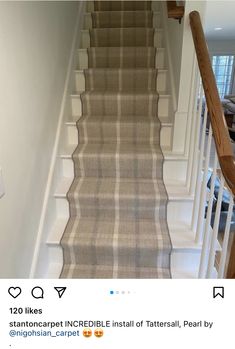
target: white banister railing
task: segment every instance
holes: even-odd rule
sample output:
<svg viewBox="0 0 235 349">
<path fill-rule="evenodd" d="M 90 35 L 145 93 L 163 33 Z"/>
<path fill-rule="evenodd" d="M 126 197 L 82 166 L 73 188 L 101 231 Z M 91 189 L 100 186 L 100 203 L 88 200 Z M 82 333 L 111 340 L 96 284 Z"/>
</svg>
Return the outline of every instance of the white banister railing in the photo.
<svg viewBox="0 0 235 349">
<path fill-rule="evenodd" d="M 207 106 L 204 95 L 202 84 L 200 84 L 195 97 L 196 99 L 195 108 L 197 109 L 193 111 L 193 116 L 196 120 L 194 122 L 194 135 L 192 138 L 191 149 L 190 153 L 193 158 L 188 160 L 192 167 L 192 182 L 194 173 L 196 178 L 196 182 L 194 186 L 194 200 L 193 205 L 192 228 L 195 234 L 195 242 L 202 245 L 201 256 L 198 274 L 198 278 L 212 278 L 217 277 L 221 278 L 225 277 L 226 267 L 228 260 L 228 250 L 231 243 L 232 236 L 231 229 L 233 223 L 232 219 L 235 208 L 232 194 L 225 182 L 219 163 Z M 224 196 L 226 196 L 226 204 L 224 201 Z M 217 265 L 217 271 L 215 265 Z"/>
<path fill-rule="evenodd" d="M 219 100 L 218 93 L 213 74 L 198 12 L 195 11 L 190 14 L 191 25 L 198 63 L 196 75 L 199 77 L 196 83 L 197 88 L 195 94 L 193 103 L 194 107 L 192 111 L 192 121 L 191 140 L 189 152 L 188 171 L 190 175 L 190 183 L 189 187 L 194 197 L 191 227 L 194 233 L 195 243 L 201 246 L 201 254 L 200 263 L 198 267 L 198 278 L 217 278 L 234 277 L 234 265 L 235 256 L 233 236 L 235 235 L 235 231 L 234 176 L 234 160 L 231 146 L 223 113 Z M 229 268 L 229 275 L 226 273 Z"/>
</svg>

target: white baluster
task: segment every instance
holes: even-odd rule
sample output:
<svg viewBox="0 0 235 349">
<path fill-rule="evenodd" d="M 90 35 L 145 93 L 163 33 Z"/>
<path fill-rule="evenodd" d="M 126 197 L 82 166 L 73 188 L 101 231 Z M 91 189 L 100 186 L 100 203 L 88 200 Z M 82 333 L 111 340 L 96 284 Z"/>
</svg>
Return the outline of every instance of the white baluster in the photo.
<svg viewBox="0 0 235 349">
<path fill-rule="evenodd" d="M 189 163 L 187 175 L 188 181 L 188 185 L 190 189 L 190 193 L 193 194 L 195 190 L 196 180 L 196 166 L 198 162 L 198 156 L 199 138 L 200 130 L 201 118 L 202 100 L 199 106 L 199 110 L 197 111 L 198 98 L 200 82 L 198 78 L 197 85 L 195 102 L 193 110 L 193 121 L 191 131 L 191 141 L 190 139 L 191 144 L 189 158 Z M 201 94 L 202 92 L 202 86 L 201 88 Z"/>
<path fill-rule="evenodd" d="M 198 213 L 199 207 L 200 201 L 199 203 L 200 196 L 202 177 L 202 167 L 204 155 L 205 138 L 206 134 L 207 113 L 207 106 L 205 106 L 203 125 L 201 135 L 201 144 L 199 153 L 199 157 L 197 173 L 195 194 L 193 212 L 192 225 L 192 229 L 195 233 L 196 231 L 197 224 L 198 218 Z"/>
<path fill-rule="evenodd" d="M 215 260 L 216 246 L 218 242 L 217 243 L 218 232 L 220 217 L 221 208 L 222 198 L 224 187 L 224 178 L 222 174 L 221 173 L 220 186 L 216 208 L 215 217 L 214 221 L 210 247 L 209 258 L 207 273 L 207 278 L 212 278 L 213 276 L 214 264 Z"/>
<path fill-rule="evenodd" d="M 230 229 L 231 221 L 233 210 L 234 203 L 232 194 L 230 196 L 229 208 L 228 210 L 226 224 L 223 241 L 222 248 L 220 264 L 219 265 L 218 278 L 223 278 L 224 276 L 225 267 L 227 254 L 228 250 L 228 245 Z"/>
<path fill-rule="evenodd" d="M 210 158 L 211 149 L 212 129 L 210 124 L 207 144 L 206 151 L 206 155 L 204 169 L 202 185 L 201 184 L 200 201 L 199 210 L 197 226 L 196 237 L 195 241 L 197 243 L 201 242 L 203 234 L 204 219 L 206 202 L 207 185 L 208 175 L 209 162 Z"/>
<path fill-rule="evenodd" d="M 216 174 L 218 161 L 217 154 L 215 154 L 215 158 L 214 160 L 212 178 L 211 176 L 210 191 L 209 200 L 206 219 L 205 228 L 205 230 L 203 242 L 201 256 L 200 262 L 199 273 L 198 277 L 203 279 L 206 275 L 207 266 L 208 258 L 208 253 L 210 241 L 211 223 L 211 219 L 212 211 L 214 200 L 214 193 Z"/>
</svg>

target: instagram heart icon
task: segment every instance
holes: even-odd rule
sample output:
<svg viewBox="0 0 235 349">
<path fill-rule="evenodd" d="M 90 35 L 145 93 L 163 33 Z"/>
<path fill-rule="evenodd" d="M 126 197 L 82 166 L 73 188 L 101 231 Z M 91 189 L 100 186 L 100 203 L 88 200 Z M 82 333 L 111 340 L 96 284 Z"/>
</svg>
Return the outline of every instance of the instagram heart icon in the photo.
<svg viewBox="0 0 235 349">
<path fill-rule="evenodd" d="M 14 298 L 17 298 L 21 293 L 22 291 L 20 287 L 11 287 L 8 289 L 8 293 Z"/>
</svg>

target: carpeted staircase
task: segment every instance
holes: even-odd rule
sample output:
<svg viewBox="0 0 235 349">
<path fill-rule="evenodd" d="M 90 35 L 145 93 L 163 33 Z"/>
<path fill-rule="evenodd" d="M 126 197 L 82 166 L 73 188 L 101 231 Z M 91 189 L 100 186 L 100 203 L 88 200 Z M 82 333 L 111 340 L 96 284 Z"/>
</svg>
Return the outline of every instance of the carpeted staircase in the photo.
<svg viewBox="0 0 235 349">
<path fill-rule="evenodd" d="M 86 91 L 81 95 L 83 111 L 82 116 L 77 123 L 79 143 L 73 155 L 75 177 L 67 196 L 70 207 L 70 218 L 61 241 L 64 254 L 64 263 L 61 278 L 169 278 L 171 245 L 166 219 L 167 196 L 162 176 L 163 158 L 160 146 L 160 123 L 157 116 L 158 96 L 156 89 L 157 70 L 155 68 L 155 57 L 153 19 L 150 1 L 95 1 L 95 10 L 92 14 L 93 29 L 89 30 L 91 46 L 88 50 L 89 69 L 85 70 Z"/>
</svg>

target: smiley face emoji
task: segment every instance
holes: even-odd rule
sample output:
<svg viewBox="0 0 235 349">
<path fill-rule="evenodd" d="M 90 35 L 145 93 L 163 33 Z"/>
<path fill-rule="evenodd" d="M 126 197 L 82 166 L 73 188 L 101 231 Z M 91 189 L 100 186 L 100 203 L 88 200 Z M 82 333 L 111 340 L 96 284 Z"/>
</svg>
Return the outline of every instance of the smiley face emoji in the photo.
<svg viewBox="0 0 235 349">
<path fill-rule="evenodd" d="M 101 338 L 102 337 L 104 333 L 102 329 L 100 327 L 99 329 L 95 329 L 94 334 L 97 338 Z"/>
<path fill-rule="evenodd" d="M 89 328 L 85 328 L 83 331 L 83 336 L 87 338 L 91 337 L 92 335 L 92 330 Z"/>
</svg>

